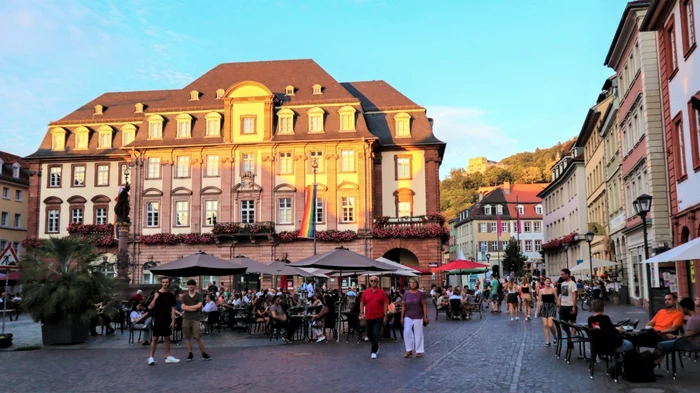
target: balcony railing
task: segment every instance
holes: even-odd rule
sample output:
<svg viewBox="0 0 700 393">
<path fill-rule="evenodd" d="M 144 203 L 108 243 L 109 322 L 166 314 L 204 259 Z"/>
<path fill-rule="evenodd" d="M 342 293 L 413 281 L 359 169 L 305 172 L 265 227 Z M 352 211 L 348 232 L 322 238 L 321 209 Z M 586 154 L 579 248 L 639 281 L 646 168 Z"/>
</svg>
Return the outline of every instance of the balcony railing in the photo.
<svg viewBox="0 0 700 393">
<path fill-rule="evenodd" d="M 395 218 L 385 217 L 381 217 L 374 220 L 372 234 L 376 238 L 390 238 L 394 237 L 405 238 L 441 238 L 444 244 L 449 240 L 449 229 L 443 226 L 445 221 L 444 217 L 438 214 L 431 214 L 424 216 Z"/>
<path fill-rule="evenodd" d="M 256 222 L 252 223 L 232 222 L 225 222 L 223 223 L 217 223 L 212 230 L 212 234 L 216 237 L 216 241 L 220 242 L 224 240 L 230 240 L 237 242 L 238 240 L 248 238 L 252 243 L 256 242 L 256 238 L 263 237 L 267 237 L 270 241 L 274 241 L 275 230 L 275 226 L 274 222 Z"/>
</svg>

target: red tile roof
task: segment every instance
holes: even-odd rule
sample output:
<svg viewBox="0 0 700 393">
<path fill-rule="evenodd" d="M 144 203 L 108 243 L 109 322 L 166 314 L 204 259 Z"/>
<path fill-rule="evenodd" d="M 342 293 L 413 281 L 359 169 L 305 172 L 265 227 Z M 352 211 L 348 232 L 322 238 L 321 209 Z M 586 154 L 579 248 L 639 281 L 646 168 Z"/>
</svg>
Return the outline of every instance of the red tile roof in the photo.
<svg viewBox="0 0 700 393">
<path fill-rule="evenodd" d="M 0 166 L 0 180 L 27 185 L 29 184 L 29 166 L 27 162 L 20 157 L 10 153 L 0 151 L 0 158 L 3 162 Z M 20 175 L 19 179 L 13 177 L 13 166 L 16 162 L 20 165 Z"/>
</svg>

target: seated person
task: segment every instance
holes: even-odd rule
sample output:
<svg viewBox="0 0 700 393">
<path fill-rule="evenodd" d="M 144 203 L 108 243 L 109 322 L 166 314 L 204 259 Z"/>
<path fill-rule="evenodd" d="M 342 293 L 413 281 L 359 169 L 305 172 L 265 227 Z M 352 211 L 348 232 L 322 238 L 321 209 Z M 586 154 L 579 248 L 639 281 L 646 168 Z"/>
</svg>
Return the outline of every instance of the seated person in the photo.
<svg viewBox="0 0 700 393">
<path fill-rule="evenodd" d="M 612 337 L 614 337 L 610 343 L 605 343 L 615 348 L 618 353 L 621 353 L 634 350 L 634 346 L 630 341 L 621 339 L 617 333 L 622 330 L 622 327 L 615 327 L 614 325 L 608 316 L 604 314 L 604 302 L 600 299 L 596 299 L 591 302 L 591 312 L 594 314 L 588 318 L 588 324 L 591 329 L 598 329 L 610 332 Z"/>
<path fill-rule="evenodd" d="M 143 303 L 136 303 L 132 306 L 132 310 L 130 314 L 130 321 L 133 325 L 133 329 L 146 329 L 144 336 L 144 340 L 143 345 L 149 345 L 149 337 L 151 333 L 150 327 L 152 319 L 149 315 L 149 313 L 144 311 Z"/>
<path fill-rule="evenodd" d="M 456 317 L 461 318 L 462 314 L 461 306 L 462 302 L 462 299 L 460 287 L 455 287 L 452 295 L 448 298 L 451 305 L 450 310 L 452 316 Z M 452 303 L 456 303 L 454 307 L 452 307 Z M 455 306 L 458 302 L 459 306 Z"/>
<path fill-rule="evenodd" d="M 662 336 L 677 332 L 683 326 L 683 312 L 677 309 L 677 295 L 674 293 L 669 293 L 665 295 L 665 308 L 658 311 L 654 318 L 646 325 L 651 328 L 652 328 Z"/>
<path fill-rule="evenodd" d="M 441 309 L 445 308 L 449 306 L 449 297 L 446 292 L 438 298 L 437 304 L 437 308 L 440 309 Z"/>
<path fill-rule="evenodd" d="M 346 296 L 351 297 L 357 297 L 356 287 L 352 287 L 347 291 Z"/>
<path fill-rule="evenodd" d="M 207 294 L 206 297 L 206 303 L 202 311 L 205 313 L 208 313 L 214 311 L 218 311 L 218 308 L 215 302 L 214 302 L 212 294 Z"/>
<path fill-rule="evenodd" d="M 242 305 L 243 303 L 240 294 L 235 294 L 234 296 L 231 304 L 235 307 L 238 307 Z"/>
<path fill-rule="evenodd" d="M 281 300 L 282 300 L 280 296 L 275 296 L 273 299 L 273 303 L 270 307 L 270 315 L 272 319 L 277 325 L 286 329 L 286 333 L 283 338 L 284 342 L 288 344 L 292 343 L 292 338 L 296 327 L 294 321 L 290 321 L 285 313 L 281 304 Z"/>
<path fill-rule="evenodd" d="M 698 351 L 700 348 L 700 337 L 695 337 L 691 339 L 687 339 L 680 335 L 668 334 L 664 337 L 668 340 L 659 342 L 658 349 L 662 354 L 669 354 L 673 349 L 685 351 Z M 690 336 L 696 333 L 700 332 L 700 315 L 695 310 L 695 303 L 689 298 L 684 298 L 679 302 L 684 314 L 690 316 L 690 318 L 687 322 L 685 328 L 685 336 Z"/>
</svg>

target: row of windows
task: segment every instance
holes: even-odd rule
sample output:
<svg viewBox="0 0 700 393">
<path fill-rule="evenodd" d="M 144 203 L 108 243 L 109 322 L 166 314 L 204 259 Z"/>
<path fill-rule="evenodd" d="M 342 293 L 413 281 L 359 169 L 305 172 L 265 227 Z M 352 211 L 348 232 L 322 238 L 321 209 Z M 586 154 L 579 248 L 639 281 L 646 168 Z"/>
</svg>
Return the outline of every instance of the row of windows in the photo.
<svg viewBox="0 0 700 393">
<path fill-rule="evenodd" d="M 484 215 L 493 215 L 493 207 L 490 205 L 484 205 Z M 495 205 L 495 215 L 503 215 L 503 205 Z M 517 205 L 516 207 L 517 213 L 521 215 L 525 214 L 525 210 L 523 205 Z M 542 205 L 535 205 L 536 214 L 543 215 L 543 209 Z"/>
<path fill-rule="evenodd" d="M 694 13 L 694 5 L 693 0 L 681 0 L 680 5 L 681 37 L 683 53 L 685 59 L 687 62 L 690 51 L 694 49 L 696 44 L 696 35 Z M 666 58 L 666 62 L 668 69 L 669 79 L 672 79 L 675 75 L 678 68 L 678 41 L 676 37 L 675 18 L 672 14 L 668 24 L 665 27 L 665 35 L 663 39 L 665 40 L 667 53 Z"/>
<path fill-rule="evenodd" d="M 1 212 L 0 215 L 0 227 L 10 227 L 9 216 L 10 218 L 10 213 L 6 212 Z M 17 228 L 21 228 L 22 226 L 22 215 L 15 213 L 12 227 Z"/>
<path fill-rule="evenodd" d="M 577 195 L 576 188 L 576 174 L 574 173 L 562 187 L 553 192 L 543 200 L 546 214 L 550 214 L 559 208 L 563 207 L 565 203 L 569 201 Z"/>
<path fill-rule="evenodd" d="M 635 147 L 637 143 L 645 133 L 643 115 L 643 108 L 640 102 L 634 110 L 632 114 L 627 121 L 623 123 L 621 134 L 623 156 L 627 156 Z"/>
<path fill-rule="evenodd" d="M 505 251 L 510 241 L 500 241 L 500 243 L 497 241 L 480 241 L 480 251 L 489 251 L 493 252 L 500 251 Z M 520 247 L 521 251 L 526 252 L 537 252 L 541 251 L 542 240 L 522 240 Z"/>
<path fill-rule="evenodd" d="M 534 222 L 528 221 L 522 221 L 523 228 L 523 232 L 534 232 L 536 233 L 541 232 L 541 221 L 535 221 Z M 498 223 L 479 223 L 479 233 L 496 233 L 498 229 Z M 517 225 L 518 226 L 517 222 L 513 222 L 512 225 L 508 222 L 502 222 L 501 225 L 502 225 L 501 232 L 505 233 L 509 233 L 512 227 L 513 233 L 518 231 Z"/>
<path fill-rule="evenodd" d="M 628 218 L 634 217 L 636 213 L 634 209 L 633 202 L 640 195 L 649 193 L 649 181 L 646 169 L 636 174 L 632 174 L 625 182 L 626 213 Z"/>
<path fill-rule="evenodd" d="M 687 106 L 689 110 L 690 130 L 690 147 L 691 159 L 688 160 L 686 148 L 687 144 L 684 132 L 682 112 L 677 115 L 673 120 L 675 149 L 674 154 L 676 158 L 675 165 L 676 176 L 678 180 L 682 181 L 688 172 L 688 167 L 687 163 L 689 160 L 694 168 L 700 165 L 700 110 L 693 108 L 692 103 Z"/>
<path fill-rule="evenodd" d="M 72 165 L 71 172 L 71 178 L 70 187 L 85 187 L 87 182 L 87 165 L 81 164 Z M 94 183 L 95 186 L 109 186 L 110 172 L 111 165 L 107 164 L 95 164 Z M 59 188 L 63 186 L 62 181 L 63 165 L 55 165 L 53 166 L 49 166 L 48 187 L 51 188 Z M 123 185 L 127 183 L 127 164 L 120 164 L 120 185 Z"/>
<path fill-rule="evenodd" d="M 10 188 L 8 187 L 3 187 L 2 192 L 2 198 L 8 200 L 10 200 L 11 195 Z M 20 202 L 23 200 L 23 194 L 22 190 L 15 190 L 14 200 Z"/>
</svg>

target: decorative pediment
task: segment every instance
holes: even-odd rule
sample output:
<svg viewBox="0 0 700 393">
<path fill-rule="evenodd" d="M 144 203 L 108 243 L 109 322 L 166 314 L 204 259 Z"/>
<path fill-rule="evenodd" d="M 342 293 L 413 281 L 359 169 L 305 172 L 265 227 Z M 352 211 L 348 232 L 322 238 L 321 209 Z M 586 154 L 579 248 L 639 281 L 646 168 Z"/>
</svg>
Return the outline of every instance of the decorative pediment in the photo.
<svg viewBox="0 0 700 393">
<path fill-rule="evenodd" d="M 408 188 L 399 188 L 401 189 L 397 189 L 393 194 L 394 196 L 405 195 L 415 196 L 415 192 L 412 190 Z"/>
<path fill-rule="evenodd" d="M 87 203 L 87 201 L 84 197 L 75 195 L 77 196 L 73 196 L 67 199 L 67 202 L 71 204 L 83 204 Z"/>
<path fill-rule="evenodd" d="M 91 202 L 96 203 L 108 203 L 112 200 L 110 198 L 104 195 L 97 195 L 92 198 L 91 197 Z"/>
<path fill-rule="evenodd" d="M 222 190 L 216 187 L 213 186 L 209 186 L 204 188 L 199 192 L 203 195 L 217 195 L 222 193 Z"/>
<path fill-rule="evenodd" d="M 43 202 L 45 203 L 43 204 L 62 204 L 63 202 L 63 200 L 57 197 L 53 196 L 49 197 L 45 198 Z"/>
<path fill-rule="evenodd" d="M 193 193 L 192 191 L 184 187 L 177 187 L 171 191 L 171 195 L 192 195 Z"/>
<path fill-rule="evenodd" d="M 343 182 L 339 184 L 337 188 L 338 190 L 343 189 L 350 189 L 359 190 L 359 186 L 355 183 L 347 181 L 343 181 Z"/>
<path fill-rule="evenodd" d="M 147 188 L 149 189 L 145 189 L 142 194 L 144 196 L 163 196 L 163 192 L 162 191 L 155 188 Z"/>
<path fill-rule="evenodd" d="M 296 187 L 290 184 L 284 183 L 274 187 L 273 191 L 276 192 L 296 192 Z"/>
<path fill-rule="evenodd" d="M 248 185 L 244 183 L 239 183 L 235 185 L 234 185 L 232 189 L 233 192 L 254 191 L 260 192 L 262 191 L 262 187 L 256 183 L 252 183 Z"/>
</svg>

